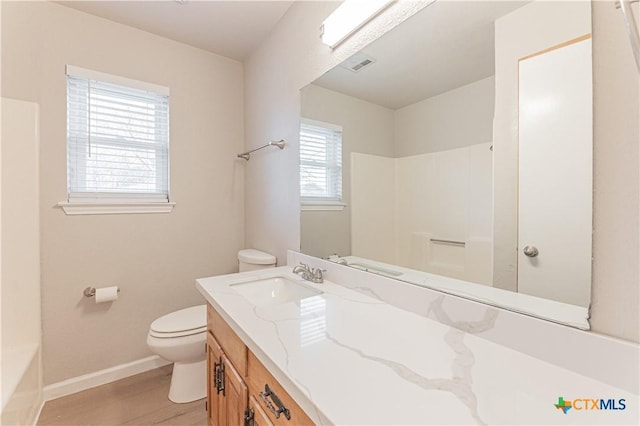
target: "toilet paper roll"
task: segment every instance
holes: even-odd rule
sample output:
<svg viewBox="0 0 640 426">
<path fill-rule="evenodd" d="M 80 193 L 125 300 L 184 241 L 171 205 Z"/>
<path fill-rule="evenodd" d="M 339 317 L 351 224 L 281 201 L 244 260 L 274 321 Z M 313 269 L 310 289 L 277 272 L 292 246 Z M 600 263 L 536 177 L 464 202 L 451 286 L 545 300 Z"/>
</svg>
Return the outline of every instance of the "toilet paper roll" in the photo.
<svg viewBox="0 0 640 426">
<path fill-rule="evenodd" d="M 97 288 L 95 294 L 95 304 L 114 301 L 118 298 L 118 286 L 110 286 L 112 287 Z"/>
</svg>

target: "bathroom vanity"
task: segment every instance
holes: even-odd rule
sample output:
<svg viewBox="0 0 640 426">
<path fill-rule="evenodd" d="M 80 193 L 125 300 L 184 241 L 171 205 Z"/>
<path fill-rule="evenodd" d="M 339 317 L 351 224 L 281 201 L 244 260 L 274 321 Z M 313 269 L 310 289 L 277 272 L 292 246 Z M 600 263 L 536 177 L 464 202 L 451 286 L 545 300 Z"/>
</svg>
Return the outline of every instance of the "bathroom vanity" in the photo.
<svg viewBox="0 0 640 426">
<path fill-rule="evenodd" d="M 270 425 L 279 424 L 285 420 L 297 425 L 310 425 L 314 423 L 307 416 L 232 329 L 211 304 L 207 306 L 207 390 L 207 415 L 208 425 L 237 425 L 241 424 Z"/>
<path fill-rule="evenodd" d="M 502 320 L 511 321 L 517 314 L 463 300 L 468 314 L 477 318 L 459 320 L 449 304 L 453 297 L 413 286 L 403 287 L 385 277 L 378 277 L 340 265 L 328 265 L 327 278 L 321 285 L 305 281 L 291 272 L 303 255 L 290 255 L 289 266 L 200 279 L 196 286 L 208 301 L 208 409 L 210 425 L 241 424 L 248 415 L 257 424 L 572 424 L 580 423 L 635 424 L 639 420 L 637 379 L 620 380 L 608 373 L 603 380 L 596 370 L 609 368 L 601 363 L 587 372 L 576 370 L 583 361 L 575 357 L 576 369 L 557 363 L 498 342 L 491 332 L 500 329 Z M 611 359 L 615 350 L 629 374 L 637 355 L 637 345 L 608 340 L 591 345 L 591 352 L 582 355 L 585 361 L 592 358 Z M 585 332 L 523 316 L 542 332 L 549 325 L 547 335 L 531 335 L 526 339 L 547 348 L 556 328 L 568 331 L 564 339 L 601 338 Z M 390 302 L 375 280 L 393 285 L 395 300 L 421 300 L 409 291 L 419 291 L 434 299 L 422 315 Z M 607 410 L 579 410 L 580 403 L 568 414 L 556 407 L 560 396 L 566 401 L 582 398 L 610 400 Z M 438 314 L 439 319 L 427 318 L 429 312 Z"/>
</svg>

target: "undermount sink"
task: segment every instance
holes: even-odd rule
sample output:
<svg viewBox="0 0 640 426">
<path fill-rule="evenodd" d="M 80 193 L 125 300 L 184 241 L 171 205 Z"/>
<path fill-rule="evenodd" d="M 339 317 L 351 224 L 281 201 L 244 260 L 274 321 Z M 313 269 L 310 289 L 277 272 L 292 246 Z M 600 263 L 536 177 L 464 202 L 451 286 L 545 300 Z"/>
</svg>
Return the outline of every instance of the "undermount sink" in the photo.
<svg viewBox="0 0 640 426">
<path fill-rule="evenodd" d="M 324 292 L 291 280 L 285 277 L 279 276 L 234 284 L 230 284 L 232 288 L 255 306 L 272 305 L 294 301 L 319 295 Z"/>
</svg>

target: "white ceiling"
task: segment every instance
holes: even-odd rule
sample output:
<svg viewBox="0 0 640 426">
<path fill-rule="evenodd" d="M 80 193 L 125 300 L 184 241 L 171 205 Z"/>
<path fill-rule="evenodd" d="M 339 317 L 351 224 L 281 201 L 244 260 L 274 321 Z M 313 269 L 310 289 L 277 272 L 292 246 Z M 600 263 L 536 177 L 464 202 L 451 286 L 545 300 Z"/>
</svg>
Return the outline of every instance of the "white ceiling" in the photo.
<svg viewBox="0 0 640 426">
<path fill-rule="evenodd" d="M 120 1 L 59 1 L 60 4 L 94 15 L 143 30 L 237 60 L 244 60 L 271 31 L 293 2 L 293 0 L 282 1 L 264 0 L 234 0 L 220 1 L 188 0 L 183 3 L 172 0 L 154 0 Z"/>
<path fill-rule="evenodd" d="M 377 61 L 356 73 L 338 66 L 316 80 L 314 84 L 393 109 L 397 109 L 493 75 L 494 71 L 494 20 L 522 6 L 529 0 L 517 1 L 436 1 L 361 51 Z"/>
</svg>

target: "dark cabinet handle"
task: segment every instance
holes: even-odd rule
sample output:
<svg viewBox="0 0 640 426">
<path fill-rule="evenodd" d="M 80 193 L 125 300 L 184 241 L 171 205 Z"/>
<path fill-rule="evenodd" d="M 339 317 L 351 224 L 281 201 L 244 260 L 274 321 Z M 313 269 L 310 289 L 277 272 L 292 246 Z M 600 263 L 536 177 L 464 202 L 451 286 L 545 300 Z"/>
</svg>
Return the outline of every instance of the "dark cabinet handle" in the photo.
<svg viewBox="0 0 640 426">
<path fill-rule="evenodd" d="M 255 417 L 254 412 L 251 408 L 247 408 L 245 411 L 244 422 L 244 426 L 254 426 L 255 423 L 254 418 Z"/>
<path fill-rule="evenodd" d="M 265 391 L 260 393 L 260 397 L 272 413 L 275 415 L 276 419 L 279 419 L 280 414 L 284 414 L 285 418 L 289 421 L 291 418 L 290 411 L 287 409 L 278 397 L 270 388 L 266 383 L 265 385 Z"/>
<path fill-rule="evenodd" d="M 221 356 L 219 358 L 219 362 L 214 362 L 214 382 L 217 393 L 218 394 L 222 393 L 225 397 L 225 366 Z"/>
</svg>

